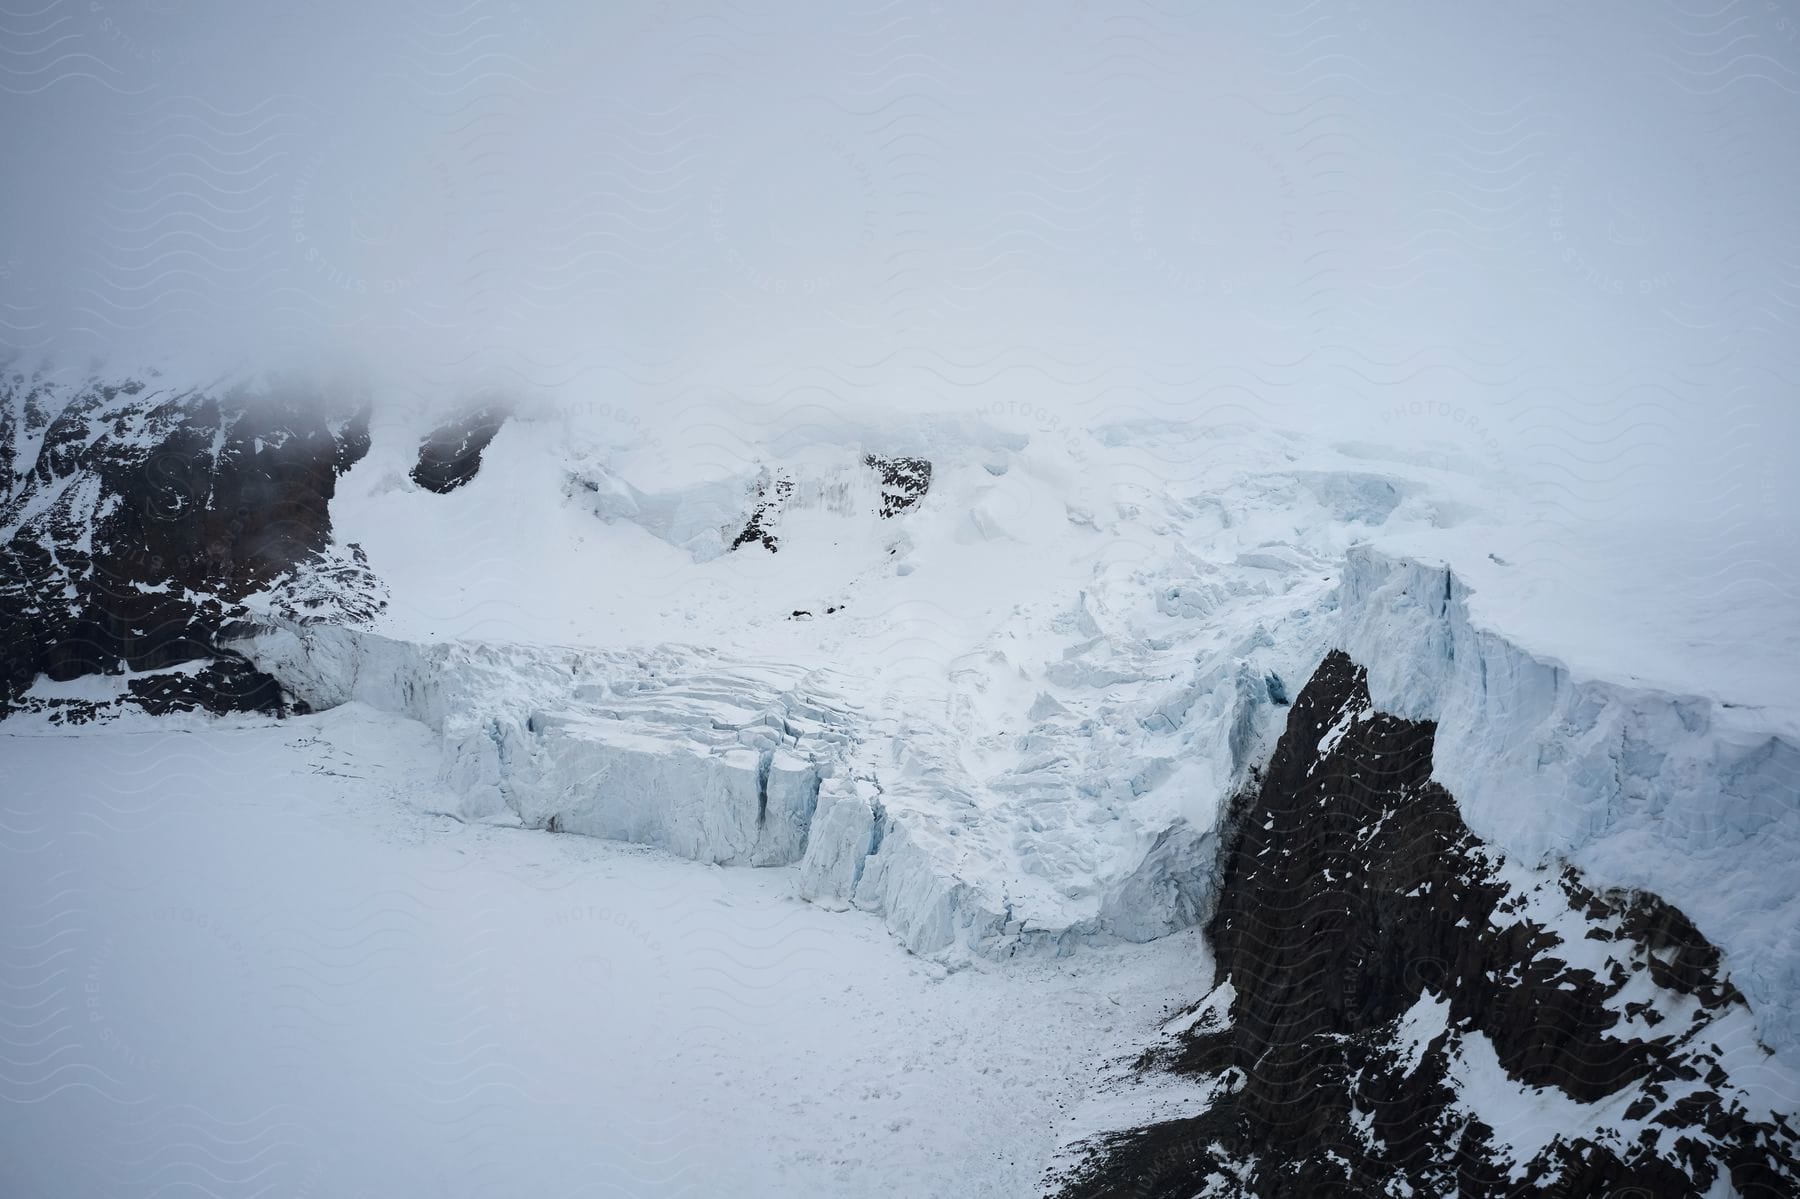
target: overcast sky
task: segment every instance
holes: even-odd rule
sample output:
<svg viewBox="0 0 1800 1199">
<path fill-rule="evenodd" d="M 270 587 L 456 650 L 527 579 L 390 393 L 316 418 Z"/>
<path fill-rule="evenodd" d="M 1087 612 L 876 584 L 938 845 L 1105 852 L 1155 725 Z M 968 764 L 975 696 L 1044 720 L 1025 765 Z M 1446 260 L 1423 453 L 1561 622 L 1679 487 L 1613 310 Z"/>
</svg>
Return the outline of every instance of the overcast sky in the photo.
<svg viewBox="0 0 1800 1199">
<path fill-rule="evenodd" d="M 1800 151 L 1800 16 L 1790 4 L 1527 4 L 823 3 L 243 3 L 239 0 L 10 0 L 1 22 L 1 336 L 35 354 L 260 364 L 351 355 L 446 394 L 485 379 L 655 409 L 711 388 L 759 402 L 812 400 L 902 410 L 1035 402 L 1085 419 L 1133 408 L 1174 416 L 1240 402 L 1299 425 L 1452 443 L 1539 478 L 1602 491 L 1613 509 L 1664 502 L 1793 534 L 1800 262 L 1793 188 Z"/>
</svg>

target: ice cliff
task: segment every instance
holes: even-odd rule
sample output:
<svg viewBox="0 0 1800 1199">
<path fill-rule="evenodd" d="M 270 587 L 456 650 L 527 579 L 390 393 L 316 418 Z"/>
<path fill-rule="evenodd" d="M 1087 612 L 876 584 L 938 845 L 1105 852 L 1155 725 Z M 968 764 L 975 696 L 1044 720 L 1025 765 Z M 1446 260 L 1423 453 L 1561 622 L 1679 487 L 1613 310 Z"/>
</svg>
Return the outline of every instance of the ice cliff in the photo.
<svg viewBox="0 0 1800 1199">
<path fill-rule="evenodd" d="M 1343 580 L 1341 648 L 1368 667 L 1370 692 L 1377 707 L 1402 718 L 1437 721 L 1433 777 L 1454 795 L 1470 828 L 1517 858 L 1536 863 L 1567 860 L 1603 886 L 1645 888 L 1675 904 L 1725 953 L 1732 980 L 1750 998 L 1766 1043 L 1789 1053 L 1800 1043 L 1800 893 L 1791 864 L 1800 856 L 1800 745 L 1774 731 L 1762 716 L 1709 699 L 1582 677 L 1548 656 L 1535 654 L 1470 619 L 1471 593 L 1452 570 L 1360 548 L 1348 554 Z"/>
</svg>

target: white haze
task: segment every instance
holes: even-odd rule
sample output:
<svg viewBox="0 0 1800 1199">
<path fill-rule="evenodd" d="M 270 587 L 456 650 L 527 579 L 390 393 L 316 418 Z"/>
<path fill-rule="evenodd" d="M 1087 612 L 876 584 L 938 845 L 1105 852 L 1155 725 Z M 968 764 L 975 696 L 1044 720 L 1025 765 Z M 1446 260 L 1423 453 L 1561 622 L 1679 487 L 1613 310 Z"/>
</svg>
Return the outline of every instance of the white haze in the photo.
<svg viewBox="0 0 1800 1199">
<path fill-rule="evenodd" d="M 27 365 L 162 362 L 175 376 L 325 362 L 365 374 L 412 402 L 438 403 L 486 386 L 655 423 L 674 444 L 704 440 L 725 409 L 771 424 L 829 413 L 1006 413 L 1077 429 L 1122 416 L 1217 419 L 1240 412 L 1313 433 L 1446 448 L 1512 481 L 1551 529 L 1621 527 L 1632 547 L 1701 546 L 1681 567 L 1784 602 L 1795 594 L 1799 251 L 1791 217 L 1800 112 L 1800 37 L 1778 7 L 1536 3 L 1474 10 L 1437 5 L 827 4 L 445 4 L 16 3 L 3 29 L 0 331 Z"/>
</svg>

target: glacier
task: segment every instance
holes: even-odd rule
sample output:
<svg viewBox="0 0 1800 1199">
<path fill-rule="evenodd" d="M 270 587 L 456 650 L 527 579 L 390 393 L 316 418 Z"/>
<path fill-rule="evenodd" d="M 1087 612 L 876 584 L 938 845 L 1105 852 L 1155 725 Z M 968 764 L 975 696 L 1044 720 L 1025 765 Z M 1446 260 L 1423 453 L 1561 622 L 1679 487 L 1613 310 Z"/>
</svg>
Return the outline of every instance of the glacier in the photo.
<svg viewBox="0 0 1800 1199">
<path fill-rule="evenodd" d="M 798 865 L 800 894 L 825 906 L 853 906 L 881 914 L 907 949 L 956 961 L 1046 947 L 1059 953 L 1092 936 L 1144 941 L 1191 925 L 1208 910 L 1215 836 L 1179 821 L 1157 832 L 1151 852 L 1117 877 L 1054 878 L 1029 841 L 1019 848 L 1027 866 L 1010 880 L 985 859 L 999 839 L 1017 834 L 1006 811 L 983 811 L 972 786 L 922 748 L 932 736 L 915 721 L 898 731 L 857 711 L 826 672 L 725 662 L 708 650 L 665 646 L 642 653 L 456 643 L 424 646 L 345 626 L 273 621 L 233 645 L 315 711 L 353 702 L 418 721 L 440 738 L 439 774 L 460 817 L 625 840 L 719 865 Z"/>
<path fill-rule="evenodd" d="M 1352 545 L 1336 582 L 1309 592 L 1277 635 L 1257 625 L 1099 728 L 1045 696 L 1012 768 L 980 779 L 964 766 L 953 729 L 917 717 L 882 713 L 840 672 L 733 660 L 714 650 L 663 645 L 640 651 L 408 642 L 345 626 L 275 621 L 239 647 L 315 710 L 355 700 L 423 722 L 441 736 L 441 773 L 461 816 L 631 841 L 718 865 L 797 865 L 800 894 L 824 906 L 852 906 L 881 915 L 908 950 L 954 962 L 1040 950 L 1061 954 L 1094 939 L 1148 940 L 1205 921 L 1215 898 L 1221 820 L 1283 714 L 1268 679 L 1305 677 L 1331 647 L 1367 663 L 1373 702 L 1389 714 L 1439 723 L 1434 776 L 1459 799 L 1471 828 L 1524 862 L 1569 861 L 1600 885 L 1651 890 L 1679 906 L 1725 953 L 1732 978 L 1751 1000 L 1766 1044 L 1791 1053 L 1800 1034 L 1793 997 L 1800 988 L 1800 901 L 1783 867 L 1800 848 L 1800 747 L 1711 699 L 1574 677 L 1568 668 L 1472 621 L 1468 588 L 1450 567 Z M 1045 672 L 1075 690 L 1107 686 L 1125 673 L 1121 657 L 1092 619 L 1074 621 L 1083 637 Z M 1155 595 L 1159 610 L 1226 622 L 1255 562 Z M 1156 753 L 1159 738 L 1182 737 L 1184 756 Z"/>
</svg>

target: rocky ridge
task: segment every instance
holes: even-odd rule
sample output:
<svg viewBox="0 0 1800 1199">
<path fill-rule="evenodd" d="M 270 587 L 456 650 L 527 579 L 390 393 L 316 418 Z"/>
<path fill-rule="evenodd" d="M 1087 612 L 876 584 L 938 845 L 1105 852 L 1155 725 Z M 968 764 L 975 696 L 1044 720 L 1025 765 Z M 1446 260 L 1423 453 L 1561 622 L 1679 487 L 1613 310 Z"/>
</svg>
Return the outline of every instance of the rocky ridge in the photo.
<svg viewBox="0 0 1800 1199">
<path fill-rule="evenodd" d="M 1453 797 L 1431 778 L 1435 725 L 1382 714 L 1371 702 L 1364 669 L 1333 651 L 1298 697 L 1265 776 L 1236 805 L 1217 910 L 1207 929 L 1218 963 L 1213 989 L 1165 1024 L 1163 1037 L 1117 1071 L 1096 1096 L 1089 1120 L 1129 1111 L 1133 1124 L 1072 1136 L 1048 1182 L 1055 1196 L 1590 1195 L 1696 1196 L 1793 1194 L 1800 1183 L 1800 1141 L 1792 1116 L 1800 1085 L 1759 1042 L 1748 1004 L 1724 974 L 1720 954 L 1676 908 L 1647 893 L 1596 891 L 1573 869 L 1532 869 L 1511 861 L 1468 831 Z"/>
</svg>

